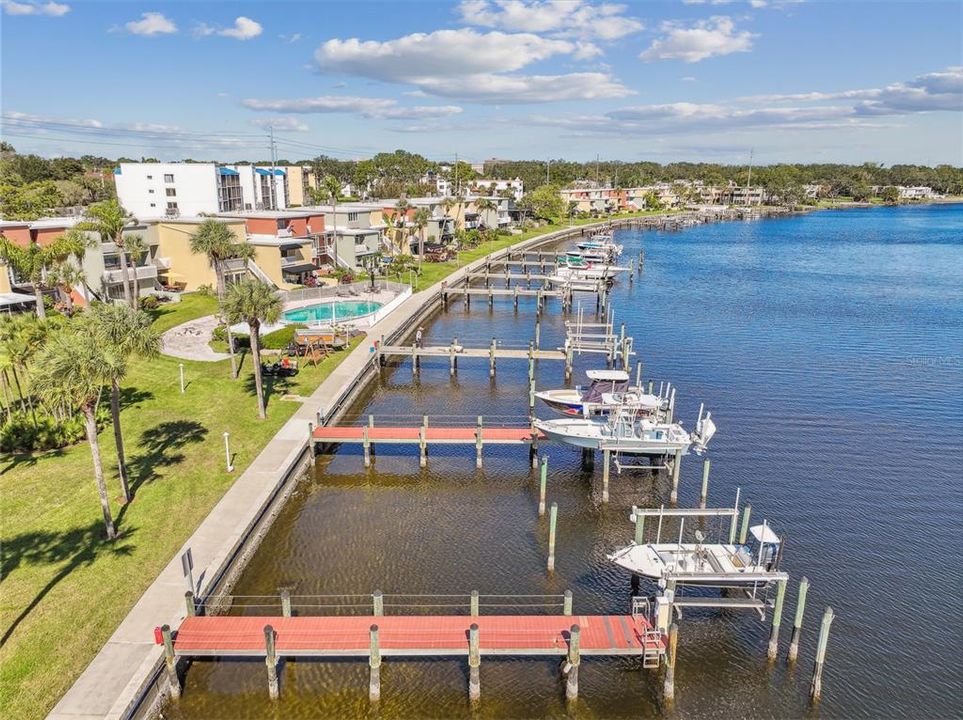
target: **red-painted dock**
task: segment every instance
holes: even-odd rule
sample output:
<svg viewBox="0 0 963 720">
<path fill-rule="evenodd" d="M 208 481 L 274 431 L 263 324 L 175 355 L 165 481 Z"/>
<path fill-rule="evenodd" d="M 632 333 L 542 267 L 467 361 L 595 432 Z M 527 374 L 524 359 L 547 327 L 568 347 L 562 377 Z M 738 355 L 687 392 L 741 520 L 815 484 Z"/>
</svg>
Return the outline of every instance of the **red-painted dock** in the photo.
<svg viewBox="0 0 963 720">
<path fill-rule="evenodd" d="M 266 657 L 265 625 L 274 628 L 277 656 L 342 657 L 368 657 L 371 651 L 370 627 L 378 625 L 380 655 L 399 657 L 434 656 L 467 656 L 469 652 L 469 627 L 477 624 L 480 655 L 493 656 L 565 656 L 569 651 L 570 628 L 576 623 L 580 630 L 580 653 L 587 656 L 659 656 L 665 652 L 664 640 L 644 618 L 630 615 L 560 615 L 468 616 L 445 616 L 203 617 L 187 617 L 179 628 L 174 641 L 174 652 L 180 656 L 211 656 Z"/>
<path fill-rule="evenodd" d="M 315 442 L 328 443 L 362 443 L 419 444 L 423 442 L 431 444 L 456 444 L 475 445 L 480 438 L 483 444 L 530 444 L 534 440 L 543 440 L 544 435 L 527 427 L 443 427 L 345 426 L 319 426 L 313 430 L 313 438 Z"/>
</svg>

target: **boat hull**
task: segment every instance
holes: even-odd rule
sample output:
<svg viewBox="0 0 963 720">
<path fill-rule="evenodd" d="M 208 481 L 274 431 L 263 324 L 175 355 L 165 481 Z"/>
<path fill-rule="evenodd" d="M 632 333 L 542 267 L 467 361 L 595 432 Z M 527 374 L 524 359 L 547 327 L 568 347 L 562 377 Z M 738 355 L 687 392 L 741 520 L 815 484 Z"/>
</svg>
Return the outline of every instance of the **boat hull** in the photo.
<svg viewBox="0 0 963 720">
<path fill-rule="evenodd" d="M 640 437 L 629 435 L 622 436 L 608 431 L 605 421 L 574 419 L 536 420 L 534 426 L 550 440 L 581 448 L 611 450 L 627 455 L 656 456 L 687 454 L 692 443 L 688 435 L 676 438 L 666 437 L 660 439 Z"/>
</svg>

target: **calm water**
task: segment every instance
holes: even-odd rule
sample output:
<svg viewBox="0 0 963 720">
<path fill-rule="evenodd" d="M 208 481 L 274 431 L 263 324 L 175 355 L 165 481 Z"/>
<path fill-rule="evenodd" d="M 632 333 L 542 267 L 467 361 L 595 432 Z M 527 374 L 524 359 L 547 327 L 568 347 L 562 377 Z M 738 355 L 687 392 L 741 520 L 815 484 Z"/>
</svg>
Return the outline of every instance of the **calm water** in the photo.
<svg viewBox="0 0 963 720">
<path fill-rule="evenodd" d="M 798 578 L 805 574 L 812 582 L 798 667 L 766 666 L 767 625 L 747 613 L 688 611 L 681 622 L 674 716 L 690 718 L 787 717 L 948 717 L 961 715 L 961 614 L 960 469 L 963 452 L 963 206 L 941 206 L 816 213 L 782 220 L 711 225 L 676 233 L 621 231 L 627 259 L 645 247 L 646 267 L 640 282 L 615 286 L 616 319 L 626 322 L 648 377 L 672 380 L 678 387 L 677 416 L 690 426 L 704 401 L 720 428 L 711 445 L 710 506 L 731 504 L 737 485 L 753 505 L 753 518 L 766 519 L 788 537 L 785 566 L 793 576 L 783 621 L 781 657 L 787 646 Z M 416 453 L 382 447 L 371 472 L 362 471 L 360 454 L 347 448 L 318 462 L 315 476 L 299 488 L 239 584 L 237 594 L 275 593 L 279 585 L 294 585 L 294 593 L 481 593 L 554 593 L 574 589 L 576 612 L 624 612 L 631 588 L 627 575 L 606 561 L 603 554 L 631 539 L 630 505 L 656 505 L 668 499 L 668 479 L 640 474 L 613 475 L 611 503 L 600 505 L 600 474 L 582 470 L 577 450 L 550 446 L 549 500 L 559 503 L 557 573 L 546 575 L 547 523 L 537 517 L 537 481 L 521 448 L 485 449 L 485 470 L 475 471 L 470 448 L 432 451 L 427 470 L 419 470 Z M 660 678 L 635 661 L 588 659 L 582 662 L 579 703 L 566 711 L 557 661 L 483 660 L 481 706 L 470 711 L 464 661 L 385 662 L 380 710 L 368 709 L 366 662 L 289 662 L 282 673 L 282 700 L 269 703 L 263 662 L 195 662 L 188 672 L 184 697 L 164 715 L 177 718 L 442 717 L 644 717 L 662 714 Z M 443 360 L 426 363 L 418 381 L 407 363 L 387 372 L 356 409 L 356 416 L 463 415 L 524 416 L 527 404 L 525 363 L 500 362 L 496 383 L 487 378 L 487 363 L 464 361 L 455 380 Z M 427 339 L 485 344 L 492 335 L 521 345 L 533 335 L 534 306 L 522 302 L 516 315 L 509 300 L 474 304 L 470 314 L 457 304 L 428 327 Z M 819 617 L 827 603 L 836 609 L 820 706 L 810 710 L 806 697 Z M 690 456 L 683 464 L 680 505 L 697 505 L 702 463 Z M 543 347 L 561 339 L 562 320 L 552 302 L 542 330 Z M 562 364 L 545 362 L 537 369 L 539 387 L 560 385 Z M 576 373 L 595 365 L 583 356 Z"/>
<path fill-rule="evenodd" d="M 283 317 L 287 322 L 314 324 L 321 322 L 341 321 L 364 316 L 375 312 L 382 307 L 381 303 L 366 301 L 336 301 L 311 305 L 284 312 Z"/>
</svg>

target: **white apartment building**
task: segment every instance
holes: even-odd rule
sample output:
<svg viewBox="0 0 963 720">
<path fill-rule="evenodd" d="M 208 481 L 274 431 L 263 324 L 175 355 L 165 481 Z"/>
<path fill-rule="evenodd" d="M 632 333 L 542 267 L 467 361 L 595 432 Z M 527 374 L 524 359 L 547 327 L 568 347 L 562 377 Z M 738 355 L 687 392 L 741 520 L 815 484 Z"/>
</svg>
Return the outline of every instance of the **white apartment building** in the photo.
<svg viewBox="0 0 963 720">
<path fill-rule="evenodd" d="M 309 188 L 314 186 L 311 168 L 293 167 L 264 167 L 249 165 L 226 166 L 213 163 L 121 163 L 114 175 L 118 198 L 123 207 L 137 217 L 173 217 L 224 212 L 265 209 L 284 209 L 292 205 L 303 205 Z"/>
<path fill-rule="evenodd" d="M 505 191 L 510 191 L 513 199 L 517 202 L 521 200 L 524 194 L 524 186 L 523 181 L 517 177 L 511 180 L 499 179 L 479 179 L 473 180 L 467 183 L 470 193 L 475 194 L 500 195 Z"/>
</svg>

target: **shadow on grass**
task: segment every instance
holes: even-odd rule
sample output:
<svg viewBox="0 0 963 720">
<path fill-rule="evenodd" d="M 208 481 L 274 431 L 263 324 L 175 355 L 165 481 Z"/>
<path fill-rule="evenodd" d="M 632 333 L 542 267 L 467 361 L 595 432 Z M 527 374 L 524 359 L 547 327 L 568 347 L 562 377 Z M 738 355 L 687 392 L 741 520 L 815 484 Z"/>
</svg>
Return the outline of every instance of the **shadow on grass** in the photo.
<svg viewBox="0 0 963 720">
<path fill-rule="evenodd" d="M 10 472 L 21 466 L 32 467 L 42 460 L 63 456 L 65 448 L 56 448 L 50 450 L 31 453 L 22 453 L 13 455 L 4 459 L 9 461 L 0 471 L 0 475 Z"/>
<path fill-rule="evenodd" d="M 138 452 L 129 457 L 128 464 L 132 492 L 135 493 L 139 487 L 160 477 L 158 469 L 178 464 L 183 461 L 185 456 L 179 451 L 186 445 L 203 441 L 208 433 L 208 429 L 198 422 L 189 420 L 163 422 L 143 432 L 138 441 Z"/>
<path fill-rule="evenodd" d="M 131 387 L 122 387 L 120 390 L 120 401 L 121 411 L 142 402 L 149 400 L 154 399 L 155 395 L 152 391 Z"/>
<path fill-rule="evenodd" d="M 100 557 L 111 556 L 129 556 L 136 547 L 128 542 L 134 530 L 129 529 L 113 541 L 107 539 L 103 523 L 98 521 L 85 526 L 74 528 L 65 532 L 33 531 L 24 533 L 5 541 L 0 559 L 2 570 L 1 580 L 6 579 L 15 568 L 22 566 L 49 564 L 65 562 L 63 566 L 41 589 L 5 630 L 0 640 L 0 648 L 4 645 L 22 622 L 57 584 L 77 569 L 91 564 Z"/>
<path fill-rule="evenodd" d="M 269 407 L 271 398 L 276 395 L 282 395 L 286 394 L 291 390 L 292 384 L 292 378 L 281 376 L 271 376 L 262 373 L 262 380 L 263 386 L 265 411 Z M 244 389 L 252 398 L 256 398 L 256 387 L 254 373 L 252 369 L 251 373 L 245 376 L 244 385 Z"/>
</svg>

